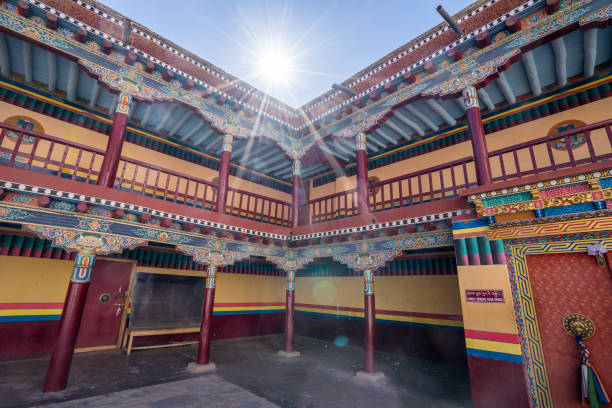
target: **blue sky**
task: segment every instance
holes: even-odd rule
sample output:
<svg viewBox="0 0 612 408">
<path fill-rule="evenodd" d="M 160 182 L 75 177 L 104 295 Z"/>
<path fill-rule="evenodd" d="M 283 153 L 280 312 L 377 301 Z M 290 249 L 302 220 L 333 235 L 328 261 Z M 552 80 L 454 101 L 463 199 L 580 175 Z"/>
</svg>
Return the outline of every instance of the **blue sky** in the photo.
<svg viewBox="0 0 612 408">
<path fill-rule="evenodd" d="M 178 0 L 168 2 L 149 0 L 103 0 L 103 3 L 232 74 L 294 107 L 298 107 L 329 90 L 334 82 L 340 83 L 378 59 L 442 21 L 434 8 L 441 3 L 451 15 L 459 11 L 472 2 L 467 0 L 439 0 L 435 2 L 423 0 Z M 261 63 L 262 56 L 272 49 L 289 57 L 292 68 L 287 82 L 272 80 L 265 75 Z"/>
</svg>

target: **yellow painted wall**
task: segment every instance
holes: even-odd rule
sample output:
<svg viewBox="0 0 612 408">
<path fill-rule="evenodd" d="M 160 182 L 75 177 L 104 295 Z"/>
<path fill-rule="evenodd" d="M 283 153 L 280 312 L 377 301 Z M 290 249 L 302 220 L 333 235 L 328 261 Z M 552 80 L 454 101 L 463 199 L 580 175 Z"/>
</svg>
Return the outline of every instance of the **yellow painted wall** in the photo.
<svg viewBox="0 0 612 408">
<path fill-rule="evenodd" d="M 44 115 L 0 101 L 0 122 L 4 122 L 7 118 L 18 115 L 32 118 L 39 122 L 44 129 L 44 133 L 61 139 L 71 141 L 102 150 L 106 149 L 108 137 L 103 134 Z M 186 161 L 131 143 L 125 143 L 121 154 L 125 157 L 153 164 L 157 166 L 190 176 L 199 178 L 209 182 L 218 177 L 218 171 Z M 291 202 L 291 195 L 277 190 L 235 177 L 231 176 L 229 180 L 230 187 L 239 189 L 284 201 Z M 76 152 L 70 152 L 66 160 L 70 163 L 76 163 L 77 157 Z M 88 167 L 91 157 L 86 155 L 80 162 L 83 167 Z M 63 148 L 54 152 L 53 158 L 60 160 L 63 153 Z M 102 162 L 102 157 L 98 157 L 94 163 L 94 168 L 99 169 Z M 29 152 L 32 147 L 23 145 L 19 151 Z M 126 171 L 126 177 L 131 178 L 132 170 L 129 166 Z M 137 180 L 141 181 L 144 177 L 144 171 L 140 171 Z M 158 183 L 161 187 L 165 187 L 165 178 Z M 49 147 L 40 145 L 38 152 Z M 11 143 L 8 139 L 4 143 Z M 121 165 L 118 172 L 121 172 Z M 150 182 L 153 177 L 149 177 Z"/>
<path fill-rule="evenodd" d="M 377 309 L 438 314 L 461 315 L 461 306 L 459 295 L 457 275 L 440 275 L 438 276 L 387 276 L 375 277 L 376 305 Z M 363 279 L 359 277 L 318 277 L 314 278 L 298 277 L 296 281 L 296 303 L 343 307 L 363 308 L 364 304 L 363 289 Z"/>
<path fill-rule="evenodd" d="M 468 330 L 474 330 L 512 334 L 517 334 L 508 270 L 506 265 L 481 265 L 479 266 L 458 266 L 459 287 L 461 296 L 461 304 L 463 312 L 464 328 Z M 465 302 L 465 290 L 502 289 L 504 294 L 505 303 L 489 303 Z"/>
<path fill-rule="evenodd" d="M 62 260 L 6 256 L 0 256 L 0 303 L 64 303 L 66 293 L 74 262 L 70 260 Z"/>
<path fill-rule="evenodd" d="M 612 108 L 612 98 L 607 98 L 526 123 L 486 135 L 488 151 L 493 151 L 518 144 L 545 136 L 555 124 L 569 119 L 580 120 L 589 124 L 609 119 Z M 463 158 L 472 155 L 471 141 L 467 141 L 436 151 L 414 157 L 369 171 L 368 175 L 377 177 L 382 181 L 418 171 L 422 169 L 439 165 Z M 335 182 L 316 187 L 311 185 L 310 200 L 355 188 L 356 184 L 356 176 L 350 177 L 338 177 Z M 604 130 L 593 132 L 593 142 L 596 153 L 605 153 L 611 151 Z M 543 147 L 536 149 L 536 161 L 543 166 L 548 164 L 548 156 L 546 151 Z M 585 143 L 575 151 L 575 158 L 580 159 L 589 153 Z M 491 160 L 492 171 L 494 176 L 501 175 L 501 169 L 498 160 Z M 553 150 L 556 162 L 567 161 L 567 153 Z M 504 162 L 508 173 L 514 171 L 513 159 L 509 155 Z M 475 179 L 473 166 L 470 166 L 468 180 L 472 183 Z M 530 160 L 528 151 L 519 153 L 519 159 Z M 460 183 L 464 180 L 461 175 L 456 172 L 456 182 Z M 424 177 L 423 181 L 423 190 L 428 191 L 428 182 Z M 450 178 L 449 172 L 444 178 L 445 186 Z M 439 182 L 434 177 L 434 188 L 439 187 Z M 417 185 L 413 180 L 413 188 Z M 408 190 L 403 185 L 404 191 Z"/>
<path fill-rule="evenodd" d="M 262 302 L 266 303 L 279 302 L 285 303 L 286 281 L 286 277 L 264 276 L 223 273 L 218 273 L 215 294 L 215 303 L 253 303 Z"/>
</svg>

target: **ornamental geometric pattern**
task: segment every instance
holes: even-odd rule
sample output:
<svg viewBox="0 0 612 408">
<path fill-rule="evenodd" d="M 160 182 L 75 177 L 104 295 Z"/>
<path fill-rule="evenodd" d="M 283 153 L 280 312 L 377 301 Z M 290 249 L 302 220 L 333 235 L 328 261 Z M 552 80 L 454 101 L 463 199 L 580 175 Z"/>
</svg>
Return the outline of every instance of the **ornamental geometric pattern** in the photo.
<svg viewBox="0 0 612 408">
<path fill-rule="evenodd" d="M 360 254 L 338 255 L 333 257 L 333 259 L 348 266 L 350 268 L 356 271 L 375 270 L 385 265 L 386 262 L 394 258 L 403 252 L 395 249 L 394 251 L 377 252 L 365 254 Z"/>
<path fill-rule="evenodd" d="M 147 245 L 148 241 L 126 237 L 109 235 L 87 232 L 77 231 L 60 228 L 24 224 L 21 230 L 32 232 L 41 238 L 47 239 L 53 241 L 53 246 L 62 248 L 69 252 L 80 251 L 90 251 L 98 255 L 103 255 L 113 253 L 119 253 L 126 249 L 132 249 L 138 246 Z"/>
<path fill-rule="evenodd" d="M 612 215 L 604 218 L 579 219 L 575 220 L 532 225 L 517 226 L 508 228 L 504 227 L 497 229 L 490 229 L 487 233 L 489 240 L 512 239 L 527 237 L 546 236 L 573 233 L 577 233 L 601 231 L 608 231 L 612 230 Z"/>
<path fill-rule="evenodd" d="M 250 254 L 224 251 L 218 251 L 182 245 L 177 245 L 176 249 L 184 254 L 192 256 L 194 261 L 205 265 L 218 267 L 223 266 L 231 265 L 238 261 L 247 258 Z"/>
<path fill-rule="evenodd" d="M 307 264 L 313 261 L 313 258 L 306 257 L 300 258 L 293 258 L 293 259 L 271 256 L 265 258 L 272 263 L 276 265 L 281 269 L 287 272 L 294 272 L 300 269 Z"/>
<path fill-rule="evenodd" d="M 528 272 L 527 255 L 572 252 L 586 252 L 589 245 L 603 244 L 608 251 L 612 250 L 612 240 L 607 232 L 597 234 L 584 234 L 556 237 L 546 240 L 538 239 L 534 242 L 527 240 L 516 240 L 505 242 L 510 278 L 515 316 L 523 358 L 523 367 L 527 375 L 532 407 L 552 407 L 552 402 L 534 303 L 533 294 Z"/>
</svg>

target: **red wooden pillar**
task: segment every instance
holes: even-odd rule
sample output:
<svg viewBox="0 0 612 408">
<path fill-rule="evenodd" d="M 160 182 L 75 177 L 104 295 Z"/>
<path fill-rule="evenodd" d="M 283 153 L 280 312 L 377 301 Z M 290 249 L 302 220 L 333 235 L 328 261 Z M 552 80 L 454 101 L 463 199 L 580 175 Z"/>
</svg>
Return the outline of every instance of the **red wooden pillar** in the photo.
<svg viewBox="0 0 612 408">
<path fill-rule="evenodd" d="M 492 178 L 487 146 L 484 130 L 482 122 L 477 93 L 475 87 L 469 86 L 463 90 L 463 98 L 473 147 L 474 159 L 476 173 L 478 185 L 487 185 L 492 183 Z"/>
<path fill-rule="evenodd" d="M 205 294 L 203 304 L 198 352 L 197 359 L 197 363 L 190 363 L 188 366 L 188 370 L 192 372 L 199 372 L 212 371 L 216 369 L 216 365 L 210 362 L 210 350 L 212 314 L 213 310 L 215 290 L 216 286 L 216 278 L 217 266 L 208 265 Z"/>
<path fill-rule="evenodd" d="M 293 347 L 294 327 L 294 318 L 295 284 L 295 271 L 287 271 L 286 299 L 285 322 L 285 334 L 284 343 L 285 349 L 278 352 L 278 354 L 287 357 L 296 357 L 300 355 L 300 352 L 294 351 Z"/>
<path fill-rule="evenodd" d="M 301 164 L 299 159 L 294 159 L 293 168 L 293 174 L 292 197 L 292 227 L 294 228 L 298 227 L 299 221 L 300 188 L 300 184 Z"/>
<path fill-rule="evenodd" d="M 375 371 L 375 300 L 374 277 L 374 270 L 363 270 L 364 284 L 364 315 L 365 319 L 364 356 L 364 367 L 363 371 L 358 372 L 357 376 L 375 380 L 384 377 L 383 373 Z"/>
<path fill-rule="evenodd" d="M 227 192 L 229 177 L 229 172 L 231 155 L 233 135 L 224 134 L 223 149 L 221 154 L 218 180 L 218 190 L 216 211 L 220 213 L 225 213 L 226 208 Z"/>
<path fill-rule="evenodd" d="M 113 188 L 119 163 L 121 156 L 122 147 L 125 139 L 129 111 L 131 100 L 131 95 L 122 92 L 119 96 L 118 102 L 113 119 L 113 123 L 106 150 L 106 153 L 103 160 L 97 182 L 98 185 Z"/>
<path fill-rule="evenodd" d="M 366 133 L 360 133 L 356 135 L 356 155 L 357 177 L 358 211 L 360 215 L 364 215 L 369 214 L 369 203 L 368 180 L 367 158 L 366 145 Z"/>
<path fill-rule="evenodd" d="M 44 393 L 61 391 L 66 388 L 71 362 L 78 333 L 92 270 L 95 260 L 95 255 L 88 252 L 79 252 L 76 257 L 72 276 L 69 285 L 56 338 L 43 389 Z"/>
</svg>

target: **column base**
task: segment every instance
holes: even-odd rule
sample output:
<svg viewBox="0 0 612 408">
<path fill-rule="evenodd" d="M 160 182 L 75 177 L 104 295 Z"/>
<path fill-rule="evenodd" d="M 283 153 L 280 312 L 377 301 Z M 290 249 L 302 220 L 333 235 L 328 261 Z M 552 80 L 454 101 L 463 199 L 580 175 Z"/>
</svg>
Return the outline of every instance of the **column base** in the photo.
<svg viewBox="0 0 612 408">
<path fill-rule="evenodd" d="M 281 351 L 278 351 L 278 355 L 288 358 L 293 358 L 298 357 L 302 354 L 298 351 L 294 351 L 288 352 L 283 350 L 279 350 Z"/>
<path fill-rule="evenodd" d="M 356 373 L 356 377 L 360 379 L 364 379 L 370 381 L 378 381 L 383 380 L 385 376 L 383 372 L 378 372 L 370 373 L 363 371 L 359 371 Z"/>
<path fill-rule="evenodd" d="M 212 372 L 216 371 L 216 364 L 211 362 L 212 363 L 204 364 L 199 364 L 194 362 L 190 362 L 187 367 L 187 371 L 191 373 L 201 373 Z"/>
</svg>

